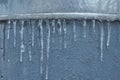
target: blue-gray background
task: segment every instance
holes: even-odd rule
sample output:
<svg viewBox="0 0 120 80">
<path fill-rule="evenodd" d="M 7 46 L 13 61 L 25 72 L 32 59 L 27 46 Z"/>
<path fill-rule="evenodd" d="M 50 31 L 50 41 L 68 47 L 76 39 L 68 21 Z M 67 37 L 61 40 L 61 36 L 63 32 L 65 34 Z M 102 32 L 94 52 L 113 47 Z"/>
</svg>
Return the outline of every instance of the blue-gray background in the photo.
<svg viewBox="0 0 120 80">
<path fill-rule="evenodd" d="M 101 31 L 100 26 L 101 28 L 101 24 L 98 20 L 96 23 L 96 31 L 95 33 L 92 27 L 92 22 L 91 20 L 87 20 L 87 28 L 86 30 L 87 34 L 85 39 L 83 36 L 83 31 L 84 33 L 83 25 L 83 21 L 81 20 L 76 20 L 76 30 L 77 40 L 75 43 L 73 36 L 74 36 L 73 29 L 73 20 L 66 20 L 67 26 L 66 24 L 67 30 L 67 36 L 66 38 L 67 48 L 63 48 L 64 42 L 63 44 L 64 40 L 62 37 L 62 49 L 60 50 L 60 41 L 59 28 L 61 27 L 56 24 L 56 31 L 54 35 L 52 32 L 52 26 L 51 29 L 50 50 L 49 71 L 49 80 L 119 80 L 120 78 L 119 73 L 120 75 L 120 51 L 119 53 L 120 47 L 120 23 L 117 21 L 111 22 L 110 27 L 111 25 L 111 32 L 110 45 L 108 49 L 106 45 L 106 44 L 108 32 L 107 27 L 107 21 L 103 21 L 104 33 L 104 49 L 103 62 L 100 61 L 100 39 Z M 32 61 L 30 62 L 28 58 L 28 54 L 31 38 L 31 25 L 29 25 L 29 21 L 25 21 L 24 28 L 24 35 L 25 53 L 23 53 L 23 62 L 21 63 L 19 59 L 20 57 L 20 34 L 21 24 L 18 20 L 17 23 L 17 30 L 16 34 L 17 34 L 16 42 L 16 46 L 14 49 L 14 44 L 13 27 L 13 23 L 11 22 L 10 36 L 10 40 L 6 39 L 7 35 L 7 31 L 8 27 L 7 22 L 1 22 L 0 25 L 0 80 L 40 80 L 45 80 L 46 57 L 47 39 L 47 32 L 46 19 L 43 23 L 44 31 L 44 65 L 43 70 L 44 68 L 42 79 L 41 79 L 40 68 L 40 57 L 41 53 L 40 52 L 41 48 L 39 44 L 40 42 L 40 29 L 38 26 L 38 22 L 37 20 L 34 26 L 35 32 L 35 45 L 32 49 Z M 64 36 L 65 35 L 62 28 L 62 36 Z M 54 43 L 53 44 L 52 39 L 54 39 Z M 50 27 L 51 25 L 51 19 L 50 21 Z M 9 58 L 10 62 L 7 62 Z"/>
<path fill-rule="evenodd" d="M 87 27 L 86 31 L 87 33 L 87 37 L 83 38 L 84 29 L 83 28 L 83 21 L 81 20 L 76 20 L 76 30 L 77 40 L 75 43 L 73 36 L 74 36 L 73 29 L 73 20 L 67 20 L 67 38 L 66 36 L 67 47 L 66 49 L 62 47 L 61 51 L 60 49 L 60 37 L 58 32 L 59 28 L 60 27 L 56 25 L 56 33 L 51 35 L 50 49 L 49 80 L 119 80 L 120 78 L 120 51 L 119 53 L 120 47 L 120 22 L 118 21 L 111 22 L 111 33 L 110 44 L 109 48 L 106 47 L 107 37 L 107 31 L 108 33 L 107 26 L 107 22 L 103 20 L 104 26 L 103 24 L 105 34 L 104 37 L 104 49 L 103 62 L 100 61 L 100 37 L 101 33 L 100 28 L 102 24 L 98 20 L 96 23 L 96 32 L 93 31 L 92 25 L 92 21 L 88 20 L 87 23 Z M 40 30 L 38 26 L 38 22 L 37 20 L 34 27 L 35 31 L 35 45 L 32 49 L 32 59 L 31 63 L 28 59 L 28 54 L 31 38 L 31 25 L 29 25 L 29 21 L 25 21 L 24 28 L 25 28 L 24 32 L 24 36 L 25 52 L 23 55 L 23 60 L 22 64 L 19 60 L 20 54 L 20 34 L 21 24 L 18 20 L 17 23 L 17 32 L 16 45 L 15 49 L 13 45 L 14 43 L 13 28 L 13 24 L 11 21 L 10 38 L 8 41 L 7 37 L 7 31 L 8 27 L 7 22 L 2 22 L 1 20 L 0 25 L 0 80 L 45 80 L 46 57 L 46 49 L 47 27 L 45 22 L 43 23 L 44 25 L 44 69 L 43 73 L 44 72 L 43 76 L 40 75 L 40 57 L 41 53 L 40 52 L 41 48 L 39 44 L 41 42 L 39 41 L 40 37 L 39 32 Z M 119 18 L 119 14 L 120 12 L 119 5 L 120 1 L 118 0 L 0 0 L 0 16 L 3 15 L 19 14 L 23 13 L 27 14 L 28 13 L 35 13 L 54 12 L 52 13 L 59 12 L 78 12 L 87 13 L 85 12 L 92 13 L 98 13 L 117 14 Z M 56 40 L 53 44 L 52 39 Z M 64 37 L 64 32 L 62 32 L 62 36 Z M 65 41 L 63 39 L 62 42 L 64 42 Z M 62 43 L 62 46 L 63 46 L 64 43 Z M 52 26 L 51 29 L 52 31 Z"/>
</svg>

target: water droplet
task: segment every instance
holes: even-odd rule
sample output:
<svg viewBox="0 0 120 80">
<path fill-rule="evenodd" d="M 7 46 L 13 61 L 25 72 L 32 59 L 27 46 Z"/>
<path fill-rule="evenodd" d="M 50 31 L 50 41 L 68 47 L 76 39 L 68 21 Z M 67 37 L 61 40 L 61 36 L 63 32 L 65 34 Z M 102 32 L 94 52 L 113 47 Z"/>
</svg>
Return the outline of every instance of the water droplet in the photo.
<svg viewBox="0 0 120 80">
<path fill-rule="evenodd" d="M 10 63 L 10 59 L 8 59 L 8 63 Z"/>
</svg>

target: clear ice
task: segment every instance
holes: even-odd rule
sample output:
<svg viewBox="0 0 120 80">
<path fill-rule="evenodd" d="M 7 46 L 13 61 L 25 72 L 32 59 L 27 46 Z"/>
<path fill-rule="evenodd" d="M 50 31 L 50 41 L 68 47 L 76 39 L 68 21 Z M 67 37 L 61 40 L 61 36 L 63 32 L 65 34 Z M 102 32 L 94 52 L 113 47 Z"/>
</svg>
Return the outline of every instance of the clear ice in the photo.
<svg viewBox="0 0 120 80">
<path fill-rule="evenodd" d="M 14 48 L 16 45 L 16 21 L 13 21 L 13 25 L 14 33 Z"/>
<path fill-rule="evenodd" d="M 49 68 L 49 58 L 50 46 L 50 27 L 49 22 L 48 20 L 46 24 L 47 24 L 48 31 L 47 42 L 47 57 L 46 70 L 46 80 L 48 80 Z"/>
<path fill-rule="evenodd" d="M 100 44 L 101 54 L 100 58 L 102 63 L 103 59 L 103 53 L 104 55 L 103 50 L 104 37 L 104 32 L 103 23 L 100 23 L 103 25 L 99 27 L 101 27 L 101 31 Z"/>
<path fill-rule="evenodd" d="M 73 29 L 74 41 L 76 41 L 76 24 L 74 20 L 73 22 Z"/>
<path fill-rule="evenodd" d="M 67 43 L 66 39 L 67 33 L 66 24 L 66 20 L 64 18 L 63 22 L 63 26 L 64 34 L 64 48 L 67 48 Z"/>
<path fill-rule="evenodd" d="M 21 47 L 20 54 L 20 62 L 24 61 L 23 60 L 23 53 L 25 52 L 24 39 L 24 21 L 22 21 L 21 31 L 20 32 L 21 44 L 20 49 Z"/>
<path fill-rule="evenodd" d="M 108 27 L 108 31 L 107 42 L 107 49 L 109 47 L 110 41 L 111 30 L 110 21 L 108 21 L 107 25 L 108 23 L 107 29 Z"/>
<path fill-rule="evenodd" d="M 83 21 L 84 33 L 84 38 L 86 38 L 86 29 L 87 25 L 86 20 Z"/>
</svg>

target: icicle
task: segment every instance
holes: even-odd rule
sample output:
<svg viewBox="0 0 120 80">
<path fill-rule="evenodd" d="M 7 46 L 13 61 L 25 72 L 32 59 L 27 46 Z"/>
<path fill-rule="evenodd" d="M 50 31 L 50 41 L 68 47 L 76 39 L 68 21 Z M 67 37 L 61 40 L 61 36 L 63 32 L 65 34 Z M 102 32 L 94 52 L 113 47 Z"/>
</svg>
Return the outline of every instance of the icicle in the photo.
<svg viewBox="0 0 120 80">
<path fill-rule="evenodd" d="M 46 72 L 46 80 L 48 80 L 49 68 L 49 58 L 50 46 L 50 30 L 49 21 L 47 21 L 48 32 L 47 41 L 47 59 Z"/>
<path fill-rule="evenodd" d="M 31 56 L 32 51 L 31 53 L 31 49 L 30 47 L 29 54 L 29 61 L 32 61 L 32 54 Z"/>
<path fill-rule="evenodd" d="M 74 37 L 74 41 L 76 41 L 76 24 L 74 20 L 73 23 L 73 31 Z"/>
<path fill-rule="evenodd" d="M 60 49 L 62 49 L 62 28 L 61 21 L 62 20 L 58 19 L 58 24 L 60 28 L 59 29 L 60 41 Z"/>
<path fill-rule="evenodd" d="M 101 27 L 101 35 L 100 40 L 101 38 L 100 42 L 101 40 L 100 44 L 101 54 L 101 63 L 103 60 L 103 48 L 104 36 L 104 32 L 103 25 Z M 102 24 L 104 23 L 100 23 Z"/>
<path fill-rule="evenodd" d="M 52 25 L 53 29 L 52 32 L 54 35 L 55 31 L 55 20 L 52 20 Z M 52 37 L 52 41 L 54 44 L 54 37 Z"/>
<path fill-rule="evenodd" d="M 53 29 L 53 33 L 55 33 L 55 20 L 53 20 L 52 23 Z"/>
<path fill-rule="evenodd" d="M 108 31 L 107 42 L 107 49 L 109 46 L 110 40 L 111 28 L 109 20 L 108 22 Z"/>
<path fill-rule="evenodd" d="M 10 33 L 10 25 L 11 21 L 9 19 L 8 24 L 8 28 L 7 35 L 7 39 L 9 39 Z"/>
<path fill-rule="evenodd" d="M 22 59 L 24 58 L 22 58 L 24 51 L 25 53 L 25 48 L 24 44 L 23 40 L 24 42 L 24 21 L 22 21 L 22 24 L 20 34 L 21 40 L 21 44 L 20 57 L 20 62 L 24 61 Z"/>
<path fill-rule="evenodd" d="M 96 24 L 95 20 L 92 20 L 93 24 L 93 28 L 94 32 L 96 31 L 95 28 Z"/>
<path fill-rule="evenodd" d="M 41 40 L 40 39 L 41 47 L 41 58 L 40 59 L 41 63 L 40 72 L 42 76 L 43 73 L 43 57 L 44 59 L 43 54 L 44 45 L 43 40 L 43 29 L 42 22 L 44 21 L 40 20 L 39 23 L 40 30 L 40 34 Z"/>
<path fill-rule="evenodd" d="M 35 29 L 34 25 L 36 25 L 34 23 L 36 22 L 32 21 L 32 46 L 34 46 L 34 27 Z"/>
<path fill-rule="evenodd" d="M 31 55 L 32 51 L 32 49 L 31 51 L 32 47 L 31 43 L 32 41 L 30 37 L 29 48 L 29 53 L 28 51 L 29 57 L 29 61 L 32 61 L 32 53 Z M 31 28 L 29 32 L 31 36 L 31 31 L 32 33 L 31 29 L 32 30 Z M 31 26 L 30 20 L 29 22 L 29 26 Z"/>
<path fill-rule="evenodd" d="M 83 23 L 84 31 L 84 38 L 86 38 L 86 21 L 85 19 Z"/>
<path fill-rule="evenodd" d="M 16 45 L 16 21 L 13 22 L 14 34 L 14 48 Z"/>
<path fill-rule="evenodd" d="M 64 18 L 63 22 L 63 26 L 64 34 L 64 48 L 67 48 L 66 36 L 67 32 L 66 25 L 66 20 Z"/>
</svg>

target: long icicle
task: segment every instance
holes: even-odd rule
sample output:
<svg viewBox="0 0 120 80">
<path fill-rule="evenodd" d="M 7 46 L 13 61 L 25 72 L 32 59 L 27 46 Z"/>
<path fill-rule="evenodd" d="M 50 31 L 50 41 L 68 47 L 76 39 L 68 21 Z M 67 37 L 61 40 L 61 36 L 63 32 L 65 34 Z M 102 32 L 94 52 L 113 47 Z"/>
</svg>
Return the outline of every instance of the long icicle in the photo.
<svg viewBox="0 0 120 80">
<path fill-rule="evenodd" d="M 94 20 L 92 20 L 93 26 L 93 31 L 96 32 L 95 28 L 96 24 L 96 21 Z"/>
<path fill-rule="evenodd" d="M 35 22 L 36 21 L 32 21 L 32 48 L 34 45 L 34 33 L 35 31 L 34 32 L 35 26 L 34 28 Z"/>
<path fill-rule="evenodd" d="M 110 41 L 111 29 L 110 22 L 109 20 L 107 26 L 108 24 L 108 30 L 107 43 L 107 49 L 109 46 Z"/>
<path fill-rule="evenodd" d="M 66 25 L 66 20 L 64 18 L 63 22 L 63 26 L 64 34 L 64 48 L 67 48 L 66 36 L 67 32 Z"/>
<path fill-rule="evenodd" d="M 44 56 L 43 53 L 44 46 L 43 39 L 43 26 L 42 25 L 43 21 L 41 20 L 39 20 L 40 33 L 40 37 L 42 37 L 40 39 L 41 49 L 40 53 L 41 51 L 41 58 L 40 59 L 41 63 L 40 70 L 41 76 L 43 73 L 43 61 L 44 57 L 42 56 Z"/>
<path fill-rule="evenodd" d="M 11 21 L 9 19 L 8 23 L 8 27 L 7 34 L 7 39 L 9 39 L 10 35 L 10 25 Z"/>
<path fill-rule="evenodd" d="M 76 33 L 76 24 L 74 20 L 73 23 L 73 29 L 74 41 L 76 41 L 76 36 L 77 38 Z"/>
<path fill-rule="evenodd" d="M 86 38 L 86 24 L 87 26 L 86 20 L 83 21 L 84 33 L 84 38 Z"/>
<path fill-rule="evenodd" d="M 61 21 L 62 20 L 58 19 L 58 24 L 60 28 L 59 29 L 60 42 L 60 49 L 62 49 L 62 26 Z"/>
<path fill-rule="evenodd" d="M 100 24 L 102 24 L 101 28 L 101 32 L 100 43 L 101 54 L 100 58 L 102 63 L 103 61 L 103 48 L 104 36 L 104 32 L 103 23 Z"/>
<path fill-rule="evenodd" d="M 47 21 L 48 32 L 47 41 L 47 59 L 46 72 L 46 80 L 48 80 L 49 68 L 49 58 L 50 46 L 50 30 L 49 21 Z"/>
<path fill-rule="evenodd" d="M 29 53 L 28 51 L 29 55 L 29 61 L 32 61 L 32 49 L 31 51 L 32 47 L 32 39 L 30 37 L 29 48 Z M 31 36 L 32 34 L 32 32 L 31 21 L 29 21 L 29 25 L 31 28 L 29 32 Z"/>
<path fill-rule="evenodd" d="M 14 29 L 13 27 L 14 33 L 14 48 L 16 45 L 16 21 L 13 21 L 13 25 Z"/>
<path fill-rule="evenodd" d="M 24 41 L 23 43 L 24 39 L 24 21 L 22 21 L 22 24 L 20 34 L 21 40 L 21 44 L 20 57 L 20 62 L 24 61 L 23 60 L 23 54 L 25 51 Z"/>
</svg>

